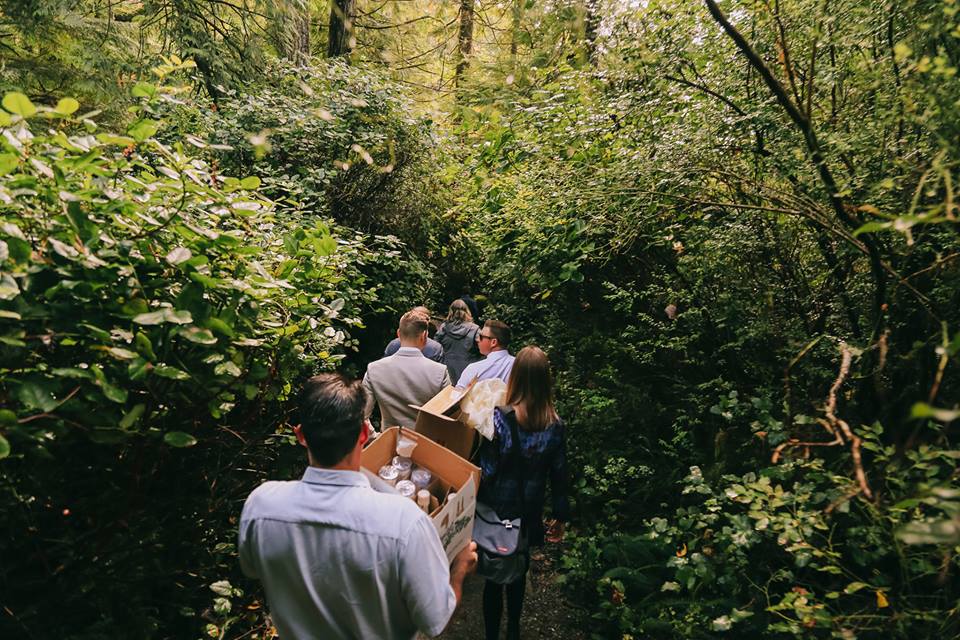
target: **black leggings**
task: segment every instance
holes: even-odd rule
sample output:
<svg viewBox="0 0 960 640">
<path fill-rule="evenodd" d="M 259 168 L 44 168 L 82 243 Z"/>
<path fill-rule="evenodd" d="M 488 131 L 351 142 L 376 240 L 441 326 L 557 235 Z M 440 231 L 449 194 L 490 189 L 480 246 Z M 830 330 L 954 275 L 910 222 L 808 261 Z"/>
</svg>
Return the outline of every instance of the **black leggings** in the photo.
<svg viewBox="0 0 960 640">
<path fill-rule="evenodd" d="M 507 640 L 519 640 L 520 619 L 525 591 L 526 573 L 512 583 L 505 585 L 498 584 L 488 580 L 485 583 L 483 594 L 483 612 L 486 640 L 498 640 L 503 607 L 503 592 L 505 586 L 507 599 Z"/>
</svg>

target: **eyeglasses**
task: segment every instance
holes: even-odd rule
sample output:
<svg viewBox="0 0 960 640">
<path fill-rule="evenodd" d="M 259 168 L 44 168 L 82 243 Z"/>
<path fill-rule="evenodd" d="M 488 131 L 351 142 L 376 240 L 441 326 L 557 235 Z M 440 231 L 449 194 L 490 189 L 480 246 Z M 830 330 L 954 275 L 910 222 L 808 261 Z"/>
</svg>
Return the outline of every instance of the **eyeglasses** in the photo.
<svg viewBox="0 0 960 640">
<path fill-rule="evenodd" d="M 495 336 L 489 335 L 485 335 L 481 333 L 479 333 L 477 339 L 478 343 L 480 340 L 487 339 L 491 339 L 489 340 L 495 339 Z"/>
</svg>

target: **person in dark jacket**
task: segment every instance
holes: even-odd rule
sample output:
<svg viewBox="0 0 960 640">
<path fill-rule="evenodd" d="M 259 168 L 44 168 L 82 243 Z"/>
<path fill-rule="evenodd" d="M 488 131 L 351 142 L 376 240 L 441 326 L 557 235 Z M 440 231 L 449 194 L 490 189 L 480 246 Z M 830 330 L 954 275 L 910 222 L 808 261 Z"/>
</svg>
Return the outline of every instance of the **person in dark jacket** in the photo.
<svg viewBox="0 0 960 640">
<path fill-rule="evenodd" d="M 521 517 L 530 547 L 540 546 L 544 543 L 543 509 L 548 478 L 551 485 L 553 516 L 555 520 L 551 522 L 549 540 L 554 543 L 562 538 L 564 522 L 568 519 L 566 452 L 564 424 L 554 409 L 549 361 L 545 353 L 536 346 L 527 346 L 517 354 L 507 387 L 506 406 L 494 410 L 495 435 L 492 441 L 484 440 L 480 452 L 481 480 L 478 500 L 493 508 L 499 517 L 509 519 Z M 487 580 L 483 591 L 483 609 L 486 640 L 498 639 L 503 606 L 504 586 Z M 520 622 L 526 579 L 526 574 L 506 586 L 507 612 L 507 640 L 520 639 Z M 517 427 L 522 464 L 504 464 L 514 447 L 511 431 L 511 420 Z"/>
<path fill-rule="evenodd" d="M 447 317 L 435 337 L 443 349 L 446 364 L 452 381 L 456 382 L 468 364 L 478 361 L 481 357 L 476 344 L 476 338 L 479 328 L 473 321 L 472 313 L 462 299 L 457 299 L 450 305 Z"/>
<path fill-rule="evenodd" d="M 481 317 L 478 303 L 470 294 L 465 292 L 459 299 L 464 302 L 471 314 L 474 322 L 480 325 L 481 323 Z"/>
</svg>

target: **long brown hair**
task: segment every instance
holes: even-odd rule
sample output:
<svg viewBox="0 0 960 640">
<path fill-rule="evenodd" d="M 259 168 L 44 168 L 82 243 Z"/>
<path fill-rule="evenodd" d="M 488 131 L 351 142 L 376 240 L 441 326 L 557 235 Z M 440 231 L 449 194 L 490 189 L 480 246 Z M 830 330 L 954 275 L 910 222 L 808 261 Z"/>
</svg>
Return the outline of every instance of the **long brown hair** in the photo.
<svg viewBox="0 0 960 640">
<path fill-rule="evenodd" d="M 460 298 L 452 302 L 449 309 L 446 321 L 451 322 L 459 322 L 464 323 L 474 321 L 468 307 Z"/>
<path fill-rule="evenodd" d="M 539 431 L 545 429 L 559 419 L 554 406 L 552 388 L 552 378 L 548 356 L 537 346 L 526 346 L 517 354 L 511 372 L 506 393 L 506 404 L 521 407 L 523 428 L 529 431 Z"/>
</svg>

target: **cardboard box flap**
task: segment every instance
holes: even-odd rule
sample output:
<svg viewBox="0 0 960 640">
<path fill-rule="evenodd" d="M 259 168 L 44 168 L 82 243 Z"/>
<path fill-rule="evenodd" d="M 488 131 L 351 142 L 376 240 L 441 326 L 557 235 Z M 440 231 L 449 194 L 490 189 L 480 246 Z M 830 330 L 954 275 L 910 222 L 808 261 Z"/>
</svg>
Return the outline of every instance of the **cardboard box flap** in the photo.
<svg viewBox="0 0 960 640">
<path fill-rule="evenodd" d="M 459 403 L 468 396 L 476 381 L 472 381 L 465 389 L 459 389 L 450 385 L 421 406 L 409 405 L 419 410 L 414 428 L 418 433 L 422 433 L 435 442 L 468 460 L 471 456 L 477 438 L 476 431 L 459 420 Z"/>
<path fill-rule="evenodd" d="M 454 386 L 448 386 L 424 404 L 420 406 L 410 405 L 412 407 L 431 414 L 431 415 L 444 417 L 459 405 L 460 401 L 468 395 L 473 387 L 475 380 L 462 390 Z"/>
<path fill-rule="evenodd" d="M 423 434 L 435 443 L 449 450 L 464 459 L 469 459 L 473 451 L 477 436 L 476 430 L 464 424 L 458 420 L 452 419 L 445 416 L 439 416 L 426 412 L 420 412 L 414 427 L 417 433 Z"/>
<path fill-rule="evenodd" d="M 427 411 L 432 418 L 434 418 L 450 422 L 457 422 L 457 419 L 442 414 L 438 414 Z M 425 405 L 417 405 L 412 403 L 408 403 L 409 407 L 423 411 Z"/>
<path fill-rule="evenodd" d="M 361 463 L 372 475 L 376 475 L 381 466 L 388 463 L 396 453 L 397 440 L 401 437 L 411 439 L 417 443 L 411 456 L 414 463 L 429 468 L 438 476 L 450 484 L 459 485 L 465 482 L 471 474 L 479 484 L 480 469 L 463 458 L 454 454 L 449 450 L 422 433 L 399 427 L 392 427 L 372 442 L 363 450 Z"/>
</svg>

